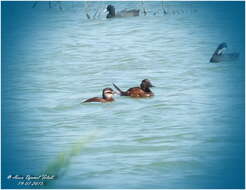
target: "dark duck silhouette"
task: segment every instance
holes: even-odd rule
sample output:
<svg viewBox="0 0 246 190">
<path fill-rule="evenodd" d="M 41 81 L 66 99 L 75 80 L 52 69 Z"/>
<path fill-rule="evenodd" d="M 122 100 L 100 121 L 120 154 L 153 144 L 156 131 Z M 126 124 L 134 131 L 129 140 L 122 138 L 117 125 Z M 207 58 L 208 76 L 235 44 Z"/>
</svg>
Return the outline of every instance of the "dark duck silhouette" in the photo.
<svg viewBox="0 0 246 190">
<path fill-rule="evenodd" d="M 139 16 L 139 14 L 140 10 L 136 9 L 127 10 L 123 10 L 119 12 L 116 13 L 115 11 L 115 7 L 112 5 L 108 5 L 106 9 L 106 10 L 108 13 L 106 17 L 106 18 L 125 17 L 130 17 Z"/>
<path fill-rule="evenodd" d="M 239 57 L 239 53 L 226 53 L 226 54 L 224 53 L 228 46 L 227 45 L 224 41 L 223 43 L 219 44 L 219 45 L 213 54 L 210 60 L 211 63 L 216 63 L 224 61 L 234 61 L 238 59 Z"/>
<path fill-rule="evenodd" d="M 154 94 L 150 89 L 152 87 L 154 87 L 148 79 L 145 79 L 141 82 L 140 87 L 136 87 L 130 88 L 126 91 L 122 91 L 119 87 L 114 84 L 113 85 L 119 92 L 121 96 L 128 96 L 136 98 L 150 97 L 155 95 Z"/>
<path fill-rule="evenodd" d="M 91 102 L 100 102 L 104 103 L 106 102 L 110 102 L 114 101 L 113 97 L 113 93 L 114 94 L 116 93 L 111 89 L 113 88 L 105 88 L 104 90 L 103 88 L 102 97 L 103 98 L 98 97 L 94 97 L 86 100 L 82 103 Z"/>
</svg>

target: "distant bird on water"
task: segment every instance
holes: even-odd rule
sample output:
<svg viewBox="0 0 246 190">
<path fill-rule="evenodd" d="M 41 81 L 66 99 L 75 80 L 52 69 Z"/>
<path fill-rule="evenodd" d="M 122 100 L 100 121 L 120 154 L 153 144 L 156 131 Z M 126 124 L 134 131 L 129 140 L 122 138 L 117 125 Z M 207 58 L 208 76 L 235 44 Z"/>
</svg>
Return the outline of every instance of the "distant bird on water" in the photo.
<svg viewBox="0 0 246 190">
<path fill-rule="evenodd" d="M 130 17 L 139 16 L 139 14 L 140 10 L 136 9 L 127 10 L 123 10 L 119 12 L 116 13 L 115 11 L 115 7 L 112 5 L 108 5 L 105 11 L 108 13 L 106 17 L 107 19 L 111 18 L 115 18 L 119 17 L 117 18 L 124 17 Z"/>
<path fill-rule="evenodd" d="M 220 44 L 219 45 L 213 54 L 210 60 L 211 63 L 216 63 L 226 61 L 236 61 L 239 57 L 239 53 L 229 53 L 225 54 L 224 52 L 227 48 L 228 47 L 226 43 L 224 42 Z"/>
</svg>

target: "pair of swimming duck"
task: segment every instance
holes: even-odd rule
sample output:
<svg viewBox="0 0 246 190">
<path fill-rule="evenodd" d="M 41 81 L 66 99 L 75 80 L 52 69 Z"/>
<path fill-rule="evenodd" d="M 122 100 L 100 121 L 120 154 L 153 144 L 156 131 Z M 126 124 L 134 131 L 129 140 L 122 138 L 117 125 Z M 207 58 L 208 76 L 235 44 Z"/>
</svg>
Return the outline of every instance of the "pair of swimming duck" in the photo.
<svg viewBox="0 0 246 190">
<path fill-rule="evenodd" d="M 154 93 L 149 89 L 152 87 L 154 87 L 148 79 L 145 79 L 141 82 L 140 87 L 136 87 L 130 88 L 126 91 L 122 91 L 119 87 L 114 84 L 113 85 L 117 90 L 121 96 L 129 96 L 135 98 L 139 98 L 150 97 L 154 95 Z M 85 100 L 84 103 L 89 102 L 102 102 L 102 103 L 106 102 L 110 102 L 114 101 L 113 96 L 113 95 L 117 93 L 111 88 L 104 88 L 102 94 L 102 98 L 98 97 L 95 97 Z"/>
</svg>

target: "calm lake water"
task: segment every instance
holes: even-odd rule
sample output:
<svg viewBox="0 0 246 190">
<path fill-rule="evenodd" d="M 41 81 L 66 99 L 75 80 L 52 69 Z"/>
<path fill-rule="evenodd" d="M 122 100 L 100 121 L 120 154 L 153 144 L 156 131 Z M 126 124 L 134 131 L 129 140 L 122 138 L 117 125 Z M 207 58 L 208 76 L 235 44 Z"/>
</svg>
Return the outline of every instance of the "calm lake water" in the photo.
<svg viewBox="0 0 246 190">
<path fill-rule="evenodd" d="M 31 2 L 2 2 L 2 155 L 2 187 L 27 188 L 34 188 L 29 186 L 18 185 L 19 180 L 6 180 L 7 175 L 28 175 L 51 174 L 56 176 L 57 180 L 35 188 L 207 188 L 243 188 L 244 180 L 244 2 L 178 2 L 143 2 L 112 2 L 118 11 L 127 8 L 141 8 L 141 17 L 106 20 L 102 11 L 109 2 L 62 2 L 62 12 L 54 2 L 49 10 L 47 2 L 39 2 L 34 9 Z M 156 96 L 145 99 L 133 99 L 126 97 L 115 96 L 115 102 L 104 104 L 81 104 L 85 99 L 101 95 L 102 89 L 116 83 L 120 88 L 125 89 L 136 86 L 147 77 L 156 87 L 152 89 Z M 219 43 L 226 41 L 228 45 L 227 52 L 240 52 L 240 57 L 238 61 L 215 64 L 209 63 L 209 59 Z M 145 17 L 142 13 L 143 7 L 149 12 Z M 169 14 L 163 15 L 162 4 Z M 86 11 L 93 19 L 86 19 Z"/>
</svg>

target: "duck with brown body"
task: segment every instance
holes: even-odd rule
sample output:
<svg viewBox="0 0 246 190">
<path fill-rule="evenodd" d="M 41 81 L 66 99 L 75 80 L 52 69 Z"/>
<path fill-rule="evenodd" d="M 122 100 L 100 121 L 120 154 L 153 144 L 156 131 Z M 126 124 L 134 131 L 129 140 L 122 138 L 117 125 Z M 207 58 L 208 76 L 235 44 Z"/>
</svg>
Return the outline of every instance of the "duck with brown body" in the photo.
<svg viewBox="0 0 246 190">
<path fill-rule="evenodd" d="M 115 7 L 112 5 L 108 5 L 106 9 L 106 10 L 108 13 L 106 17 L 107 19 L 111 18 L 115 18 L 119 17 L 117 18 L 124 17 L 130 17 L 139 16 L 139 14 L 140 10 L 136 9 L 127 10 L 123 10 L 119 12 L 116 13 L 115 11 Z"/>
<path fill-rule="evenodd" d="M 116 93 L 111 89 L 113 88 L 105 88 L 104 90 L 103 88 L 102 97 L 103 98 L 98 97 L 94 97 L 86 100 L 82 103 L 91 102 L 101 102 L 103 103 L 110 102 L 114 101 L 113 97 L 113 93 L 114 94 Z"/>
<path fill-rule="evenodd" d="M 119 87 L 114 84 L 113 85 L 119 92 L 121 96 L 128 96 L 136 98 L 141 98 L 154 96 L 154 94 L 150 89 L 151 87 L 155 87 L 151 84 L 150 80 L 146 79 L 145 79 L 141 82 L 140 87 L 136 87 L 130 88 L 126 91 L 122 91 Z"/>
</svg>

